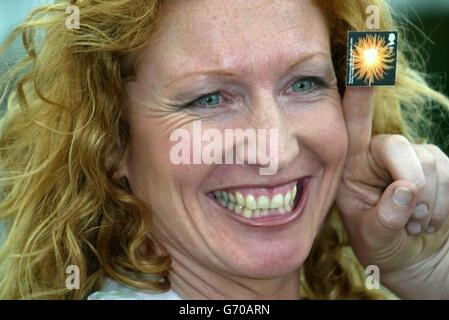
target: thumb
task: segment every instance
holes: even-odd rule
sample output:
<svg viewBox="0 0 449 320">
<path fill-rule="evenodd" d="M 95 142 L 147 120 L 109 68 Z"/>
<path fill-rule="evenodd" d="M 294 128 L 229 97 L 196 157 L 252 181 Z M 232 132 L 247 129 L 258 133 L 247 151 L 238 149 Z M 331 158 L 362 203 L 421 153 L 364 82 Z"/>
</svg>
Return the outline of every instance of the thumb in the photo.
<svg viewBox="0 0 449 320">
<path fill-rule="evenodd" d="M 383 193 L 376 206 L 365 215 L 362 228 L 365 238 L 370 244 L 372 248 L 383 248 L 402 233 L 406 233 L 405 228 L 412 214 L 417 202 L 417 188 L 415 184 L 404 180 L 399 180 L 390 184 Z"/>
</svg>

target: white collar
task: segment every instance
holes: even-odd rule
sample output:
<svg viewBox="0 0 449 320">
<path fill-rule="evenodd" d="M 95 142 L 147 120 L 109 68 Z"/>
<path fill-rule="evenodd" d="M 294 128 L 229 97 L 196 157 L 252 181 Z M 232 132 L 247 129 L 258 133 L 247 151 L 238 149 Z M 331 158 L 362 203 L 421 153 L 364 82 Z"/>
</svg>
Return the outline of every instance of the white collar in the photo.
<svg viewBox="0 0 449 320">
<path fill-rule="evenodd" d="M 147 290 L 134 288 L 127 286 L 109 278 L 104 281 L 101 291 L 97 291 L 89 295 L 87 299 L 90 300 L 182 300 L 180 296 L 172 290 L 167 291 L 162 293 L 154 292 Z"/>
</svg>

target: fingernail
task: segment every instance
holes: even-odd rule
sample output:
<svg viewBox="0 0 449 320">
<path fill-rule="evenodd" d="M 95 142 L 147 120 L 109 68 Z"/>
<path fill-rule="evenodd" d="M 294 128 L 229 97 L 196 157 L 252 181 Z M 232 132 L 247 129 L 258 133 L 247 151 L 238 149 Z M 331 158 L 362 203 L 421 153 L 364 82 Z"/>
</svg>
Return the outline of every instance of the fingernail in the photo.
<svg viewBox="0 0 449 320">
<path fill-rule="evenodd" d="M 410 189 L 402 187 L 398 187 L 400 188 L 396 188 L 396 189 L 393 196 L 393 200 L 397 206 L 402 207 L 406 207 L 407 205 L 410 201 L 412 197 L 412 193 Z"/>
<path fill-rule="evenodd" d="M 423 219 L 427 217 L 429 213 L 429 209 L 427 205 L 428 204 L 422 203 L 418 205 L 413 209 L 413 218 L 417 219 L 418 220 Z"/>
<path fill-rule="evenodd" d="M 427 228 L 426 233 L 431 234 L 435 233 L 435 231 L 436 231 L 434 227 L 431 226 Z"/>
<path fill-rule="evenodd" d="M 409 222 L 407 225 L 407 229 L 410 234 L 417 234 L 421 232 L 422 227 L 420 223 L 416 222 Z"/>
</svg>

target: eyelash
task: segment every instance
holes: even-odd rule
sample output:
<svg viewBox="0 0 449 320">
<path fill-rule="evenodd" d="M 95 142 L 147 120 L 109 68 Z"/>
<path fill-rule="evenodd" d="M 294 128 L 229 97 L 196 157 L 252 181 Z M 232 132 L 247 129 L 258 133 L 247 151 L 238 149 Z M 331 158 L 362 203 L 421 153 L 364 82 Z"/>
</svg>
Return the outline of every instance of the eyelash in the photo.
<svg viewBox="0 0 449 320">
<path fill-rule="evenodd" d="M 304 92 L 295 92 L 298 93 L 309 93 L 317 91 L 324 88 L 329 88 L 325 80 L 319 77 L 302 77 L 294 79 L 294 81 L 290 83 L 289 88 L 296 83 L 303 81 L 308 81 L 312 82 L 312 88 Z M 218 95 L 220 100 L 221 95 L 219 91 L 208 93 L 197 98 L 188 103 L 183 106 L 185 108 L 211 109 L 219 108 L 223 106 L 221 104 L 211 105 L 206 105 L 202 106 L 194 105 L 196 103 L 200 100 L 205 98 L 209 96 Z"/>
<path fill-rule="evenodd" d="M 325 89 L 329 87 L 329 86 L 325 80 L 319 77 L 316 77 L 313 76 L 309 77 L 302 77 L 294 79 L 289 85 L 289 88 L 296 83 L 300 82 L 301 81 L 311 81 L 312 83 L 312 87 L 310 90 L 306 91 L 305 92 L 305 93 L 309 93 L 317 91 L 321 89 Z"/>
</svg>

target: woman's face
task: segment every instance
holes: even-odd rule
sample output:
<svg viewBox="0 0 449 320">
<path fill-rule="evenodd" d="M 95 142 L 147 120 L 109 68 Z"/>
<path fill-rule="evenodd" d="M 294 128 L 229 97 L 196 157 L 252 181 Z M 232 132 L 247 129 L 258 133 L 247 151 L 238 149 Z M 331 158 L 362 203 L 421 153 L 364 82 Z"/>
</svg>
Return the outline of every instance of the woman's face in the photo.
<svg viewBox="0 0 449 320">
<path fill-rule="evenodd" d="M 133 193 L 148 203 L 154 220 L 153 235 L 168 251 L 173 258 L 175 268 L 187 265 L 217 273 L 248 278 L 273 278 L 292 273 L 303 263 L 335 195 L 347 148 L 347 136 L 331 58 L 329 35 L 324 19 L 317 8 L 308 0 L 228 0 L 191 1 L 169 1 L 163 8 L 164 21 L 158 36 L 140 53 L 136 80 L 126 85 L 129 98 L 128 112 L 131 134 L 128 154 L 122 172 L 128 179 Z M 244 164 L 176 164 L 170 156 L 175 145 L 190 151 L 189 160 L 207 145 L 209 141 L 195 142 L 193 121 L 200 121 L 201 130 L 216 129 L 225 140 L 225 129 L 268 129 L 265 136 L 277 159 L 276 174 L 262 176 L 259 169 L 265 165 L 259 158 L 253 163 L 243 155 Z M 223 141 L 222 153 L 237 149 L 238 141 Z M 182 140 L 170 141 L 171 134 L 180 127 L 187 133 Z M 277 133 L 277 140 L 268 140 L 270 128 Z"/>
</svg>

